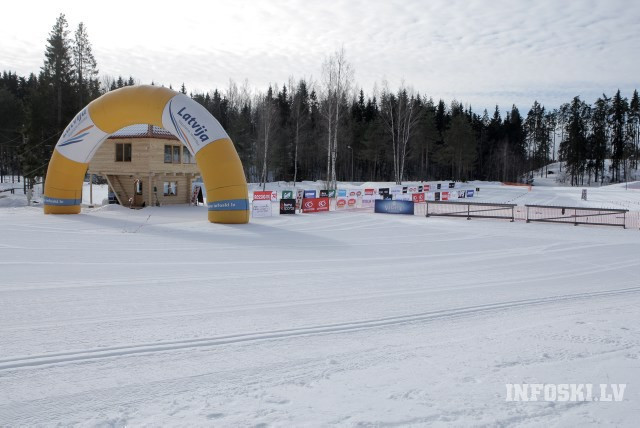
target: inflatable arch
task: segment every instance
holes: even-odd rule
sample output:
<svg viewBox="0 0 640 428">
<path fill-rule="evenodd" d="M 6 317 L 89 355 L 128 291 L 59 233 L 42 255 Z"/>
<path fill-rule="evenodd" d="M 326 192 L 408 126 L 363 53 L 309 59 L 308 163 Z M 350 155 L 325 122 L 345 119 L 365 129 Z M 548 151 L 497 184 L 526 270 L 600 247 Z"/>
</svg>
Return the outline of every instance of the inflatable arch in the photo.
<svg viewBox="0 0 640 428">
<path fill-rule="evenodd" d="M 124 127 L 134 124 L 150 124 L 165 128 L 179 139 L 195 157 L 197 165 L 201 173 L 207 195 L 209 221 L 217 223 L 247 223 L 249 219 L 248 189 L 242 164 L 230 139 L 218 121 L 203 107 L 185 95 L 163 87 L 147 86 L 133 86 L 112 91 L 93 101 L 79 113 L 66 128 L 57 143 L 49 163 L 44 192 L 44 214 L 76 214 L 80 212 L 82 184 L 90 161 L 97 149 L 110 134 Z"/>
</svg>

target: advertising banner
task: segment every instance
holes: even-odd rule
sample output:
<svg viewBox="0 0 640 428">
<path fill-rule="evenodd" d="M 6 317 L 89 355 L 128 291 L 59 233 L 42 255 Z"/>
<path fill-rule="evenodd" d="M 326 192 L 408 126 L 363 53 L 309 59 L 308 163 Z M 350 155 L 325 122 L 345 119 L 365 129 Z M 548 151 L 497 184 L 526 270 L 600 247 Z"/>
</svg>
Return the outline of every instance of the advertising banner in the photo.
<svg viewBox="0 0 640 428">
<path fill-rule="evenodd" d="M 395 195 L 402 194 L 402 190 L 403 190 L 402 186 L 393 186 L 395 187 L 391 187 L 389 192 L 391 195 Z"/>
<path fill-rule="evenodd" d="M 282 198 L 280 199 L 292 199 L 294 198 L 292 190 L 283 190 L 282 193 Z"/>
<path fill-rule="evenodd" d="M 463 190 L 461 190 L 456 193 L 458 193 L 458 197 L 459 199 L 461 198 L 465 198 L 466 196 L 466 192 Z"/>
<path fill-rule="evenodd" d="M 316 190 L 305 190 L 304 193 L 304 197 L 305 199 L 310 198 L 316 198 Z"/>
<path fill-rule="evenodd" d="M 356 189 L 356 195 L 357 197 L 361 197 L 363 195 L 363 191 L 359 189 Z"/>
<path fill-rule="evenodd" d="M 412 194 L 420 192 L 422 192 L 422 190 L 417 190 L 420 188 L 417 186 L 409 186 L 407 192 L 408 193 Z"/>
<path fill-rule="evenodd" d="M 357 203 L 357 199 L 354 197 L 349 197 L 347 203 L 348 207 L 351 208 L 355 208 Z"/>
<path fill-rule="evenodd" d="M 347 207 L 347 203 L 348 197 L 338 197 L 336 200 L 336 209 L 344 209 Z"/>
<path fill-rule="evenodd" d="M 382 196 L 389 195 L 390 193 L 390 189 L 388 188 L 379 188 L 378 193 Z"/>
<path fill-rule="evenodd" d="M 413 193 L 412 195 L 412 199 L 414 203 L 424 203 L 425 201 L 425 194 L 423 193 Z"/>
<path fill-rule="evenodd" d="M 329 198 L 305 198 L 302 202 L 302 211 L 305 213 L 312 213 L 325 211 L 329 211 Z"/>
<path fill-rule="evenodd" d="M 296 208 L 297 210 L 301 210 L 303 197 L 304 197 L 304 190 L 302 189 L 297 189 L 296 194 Z"/>
<path fill-rule="evenodd" d="M 329 197 L 329 190 L 320 190 L 319 195 L 320 198 Z"/>
<path fill-rule="evenodd" d="M 402 189 L 402 193 L 404 194 L 408 193 L 408 188 L 407 186 L 403 186 Z"/>
<path fill-rule="evenodd" d="M 253 194 L 253 200 L 256 201 L 265 201 L 263 200 L 272 201 L 277 201 L 277 196 L 276 192 L 272 191 L 254 191 Z"/>
<path fill-rule="evenodd" d="M 441 200 L 444 201 L 448 201 L 449 199 L 449 192 L 441 192 Z"/>
<path fill-rule="evenodd" d="M 337 196 L 340 197 L 346 197 L 347 195 L 347 190 L 345 189 L 338 189 Z"/>
<path fill-rule="evenodd" d="M 434 195 L 434 201 L 440 201 L 440 199 L 441 193 L 439 192 L 435 192 Z"/>
<path fill-rule="evenodd" d="M 374 195 L 375 191 L 375 189 L 371 188 L 366 188 L 368 189 L 364 189 L 364 195 Z"/>
<path fill-rule="evenodd" d="M 412 195 L 410 194 L 397 194 L 399 195 L 394 195 L 393 200 L 404 201 L 412 201 Z"/>
<path fill-rule="evenodd" d="M 421 186 L 418 186 L 418 192 L 423 192 L 424 190 L 424 189 L 423 185 L 419 185 Z"/>
<path fill-rule="evenodd" d="M 425 184 L 423 187 L 423 191 L 426 192 L 430 191 L 431 190 L 431 186 L 429 184 Z"/>
<path fill-rule="evenodd" d="M 258 218 L 261 217 L 269 217 L 272 215 L 271 204 L 271 200 L 256 200 L 254 199 L 252 203 L 252 217 Z"/>
<path fill-rule="evenodd" d="M 393 200 L 393 195 L 389 194 L 386 194 L 382 195 L 382 200 Z"/>
<path fill-rule="evenodd" d="M 437 183 L 436 185 L 436 189 L 440 190 L 441 188 L 441 183 Z"/>
<path fill-rule="evenodd" d="M 376 200 L 375 205 L 374 212 L 377 213 L 399 214 L 414 215 L 414 203 L 411 201 L 382 200 Z"/>
<path fill-rule="evenodd" d="M 474 190 L 471 189 L 466 191 L 466 196 L 467 198 L 471 198 L 474 197 Z"/>
<path fill-rule="evenodd" d="M 434 192 L 425 192 L 425 199 L 428 201 L 435 201 L 435 196 Z"/>
<path fill-rule="evenodd" d="M 296 212 L 296 200 L 291 198 L 287 198 L 289 199 L 281 199 L 280 202 L 280 214 L 295 214 Z"/>
<path fill-rule="evenodd" d="M 328 197 L 331 198 L 335 198 L 336 196 L 336 190 L 334 189 L 330 189 L 332 190 L 328 190 Z"/>
<path fill-rule="evenodd" d="M 356 197 L 357 195 L 357 189 L 350 189 L 348 192 L 348 196 L 351 197 Z"/>
<path fill-rule="evenodd" d="M 450 189 L 456 188 L 455 187 L 455 183 L 453 182 L 449 182 L 448 186 L 449 188 Z"/>
<path fill-rule="evenodd" d="M 364 208 L 371 208 L 374 206 L 374 202 L 375 200 L 373 195 L 364 195 L 361 202 L 361 207 Z"/>
</svg>

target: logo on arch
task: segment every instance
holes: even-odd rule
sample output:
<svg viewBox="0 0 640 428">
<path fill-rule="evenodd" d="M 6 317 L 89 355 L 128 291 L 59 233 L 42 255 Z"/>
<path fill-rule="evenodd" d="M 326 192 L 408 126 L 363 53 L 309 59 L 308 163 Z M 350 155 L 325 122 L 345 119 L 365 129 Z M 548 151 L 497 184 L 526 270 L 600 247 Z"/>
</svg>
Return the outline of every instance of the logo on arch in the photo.
<svg viewBox="0 0 640 428">
<path fill-rule="evenodd" d="M 197 153 L 203 147 L 212 142 L 228 136 L 222 127 L 214 117 L 202 106 L 190 98 L 182 94 L 179 94 L 170 99 L 163 112 L 162 121 L 163 127 L 172 133 L 187 146 L 193 154 Z"/>
</svg>

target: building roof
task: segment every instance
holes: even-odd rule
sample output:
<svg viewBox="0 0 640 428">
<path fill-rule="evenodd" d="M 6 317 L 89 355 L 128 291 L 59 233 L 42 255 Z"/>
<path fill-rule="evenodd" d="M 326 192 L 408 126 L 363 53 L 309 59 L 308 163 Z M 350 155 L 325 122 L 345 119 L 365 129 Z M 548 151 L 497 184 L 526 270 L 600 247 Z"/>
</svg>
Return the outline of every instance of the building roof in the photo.
<svg viewBox="0 0 640 428">
<path fill-rule="evenodd" d="M 156 138 L 173 140 L 177 140 L 177 138 L 164 128 L 146 124 L 134 124 L 121 129 L 111 134 L 109 138 Z"/>
</svg>

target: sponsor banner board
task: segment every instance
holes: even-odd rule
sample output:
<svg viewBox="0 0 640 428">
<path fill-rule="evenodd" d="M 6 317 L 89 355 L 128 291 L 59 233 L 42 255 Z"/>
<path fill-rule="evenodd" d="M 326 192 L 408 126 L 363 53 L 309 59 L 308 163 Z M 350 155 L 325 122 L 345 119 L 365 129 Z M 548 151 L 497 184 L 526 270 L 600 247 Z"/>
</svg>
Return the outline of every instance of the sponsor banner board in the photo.
<svg viewBox="0 0 640 428">
<path fill-rule="evenodd" d="M 383 200 L 376 200 L 375 205 L 374 212 L 377 213 L 399 214 L 414 215 L 414 203 L 411 201 Z"/>
<path fill-rule="evenodd" d="M 302 202 L 302 211 L 305 213 L 312 213 L 325 211 L 329 211 L 329 198 L 305 198 Z"/>
<path fill-rule="evenodd" d="M 408 188 L 407 186 L 403 186 L 402 189 L 402 193 L 404 194 L 408 193 Z"/>
<path fill-rule="evenodd" d="M 329 190 L 320 190 L 319 195 L 320 198 L 329 197 Z"/>
<path fill-rule="evenodd" d="M 435 201 L 435 193 L 433 192 L 425 192 L 425 197 L 426 201 Z"/>
<path fill-rule="evenodd" d="M 410 194 L 399 194 L 397 195 L 393 195 L 393 200 L 406 201 L 412 201 L 412 195 Z"/>
<path fill-rule="evenodd" d="M 339 209 L 344 209 L 347 207 L 347 203 L 348 197 L 338 197 L 336 200 L 336 208 Z"/>
<path fill-rule="evenodd" d="M 304 193 L 304 197 L 305 199 L 312 198 L 316 198 L 316 190 L 305 190 Z"/>
<path fill-rule="evenodd" d="M 304 195 L 304 190 L 302 189 L 297 189 L 296 192 L 296 209 L 300 210 L 301 208 L 302 202 Z"/>
<path fill-rule="evenodd" d="M 461 198 L 465 198 L 466 196 L 466 192 L 463 190 L 461 190 L 456 193 L 458 193 L 458 197 L 459 199 Z"/>
<path fill-rule="evenodd" d="M 283 190 L 281 199 L 292 199 L 294 198 L 293 191 L 291 190 Z"/>
<path fill-rule="evenodd" d="M 338 189 L 337 196 L 340 197 L 346 197 L 347 195 L 347 190 L 345 189 Z"/>
<path fill-rule="evenodd" d="M 442 201 L 446 201 L 449 200 L 449 192 L 441 192 L 441 199 Z"/>
<path fill-rule="evenodd" d="M 441 199 L 441 193 L 439 192 L 435 192 L 434 195 L 434 201 L 440 201 Z"/>
<path fill-rule="evenodd" d="M 455 183 L 453 182 L 449 182 L 448 184 L 448 188 L 451 189 L 455 188 Z"/>
<path fill-rule="evenodd" d="M 361 207 L 364 208 L 371 208 L 374 206 L 375 196 L 373 195 L 364 195 L 361 202 Z"/>
<path fill-rule="evenodd" d="M 256 201 L 265 200 L 270 201 L 274 200 L 273 201 L 277 200 L 277 195 L 272 191 L 254 191 L 253 194 L 253 200 Z"/>
<path fill-rule="evenodd" d="M 271 200 L 254 200 L 252 203 L 252 217 L 258 218 L 261 217 L 270 217 L 272 214 L 271 204 Z"/>
<path fill-rule="evenodd" d="M 379 187 L 378 194 L 382 196 L 391 194 L 390 193 L 390 189 L 388 188 L 380 188 Z"/>
<path fill-rule="evenodd" d="M 389 193 L 393 195 L 402 194 L 402 190 L 403 190 L 402 186 L 393 186 L 395 187 L 391 187 Z"/>
<path fill-rule="evenodd" d="M 326 193 L 328 193 L 328 197 L 331 198 L 335 198 L 336 196 L 336 191 L 335 189 L 331 189 Z"/>
<path fill-rule="evenodd" d="M 414 203 L 424 203 L 425 201 L 425 194 L 423 193 L 413 193 L 412 195 L 412 199 Z"/>
<path fill-rule="evenodd" d="M 296 200 L 292 198 L 289 198 L 285 199 L 281 199 L 280 202 L 280 214 L 295 214 L 296 212 Z"/>
<path fill-rule="evenodd" d="M 355 208 L 357 203 L 357 198 L 355 197 L 349 197 L 347 203 L 348 207 L 351 208 Z"/>
<path fill-rule="evenodd" d="M 413 194 L 415 193 L 422 192 L 422 190 L 417 190 L 420 188 L 417 186 L 409 186 L 407 190 L 407 193 Z"/>
<path fill-rule="evenodd" d="M 426 183 L 423 187 L 423 191 L 426 192 L 430 191 L 431 189 L 431 185 L 427 184 Z"/>
<path fill-rule="evenodd" d="M 374 195 L 375 193 L 375 189 L 371 188 L 366 188 L 368 189 L 364 189 L 364 195 Z"/>
<path fill-rule="evenodd" d="M 474 190 L 471 189 L 466 191 L 466 196 L 467 198 L 471 198 L 474 197 Z"/>
</svg>

